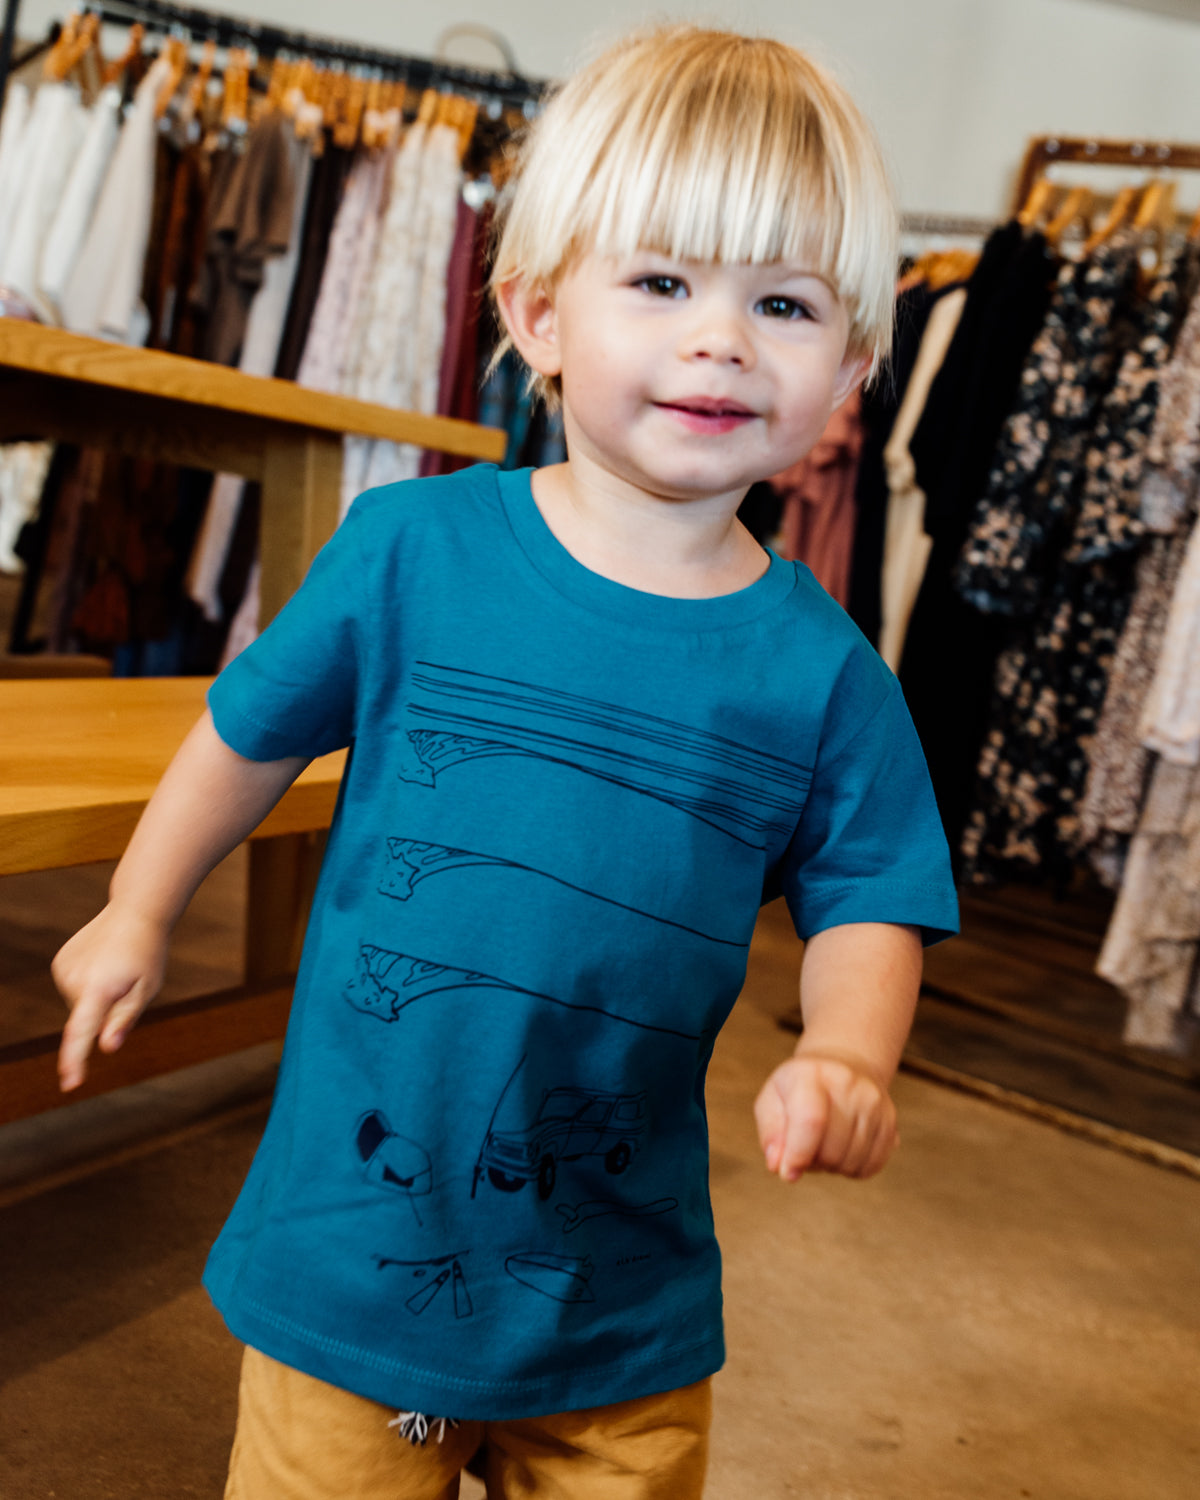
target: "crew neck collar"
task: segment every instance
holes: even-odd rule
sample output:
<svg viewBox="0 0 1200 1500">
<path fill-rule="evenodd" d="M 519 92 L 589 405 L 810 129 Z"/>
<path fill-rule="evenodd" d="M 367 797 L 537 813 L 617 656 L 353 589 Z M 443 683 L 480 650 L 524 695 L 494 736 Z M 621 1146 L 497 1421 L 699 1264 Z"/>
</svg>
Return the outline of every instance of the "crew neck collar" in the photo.
<svg viewBox="0 0 1200 1500">
<path fill-rule="evenodd" d="M 502 505 L 518 545 L 531 565 L 551 587 L 580 606 L 619 622 L 657 630 L 702 631 L 738 626 L 776 607 L 796 587 L 795 567 L 767 548 L 768 568 L 754 583 L 732 593 L 708 598 L 680 598 L 644 592 L 602 576 L 578 561 L 551 531 L 533 498 L 531 484 L 533 470 L 495 471 Z"/>
</svg>

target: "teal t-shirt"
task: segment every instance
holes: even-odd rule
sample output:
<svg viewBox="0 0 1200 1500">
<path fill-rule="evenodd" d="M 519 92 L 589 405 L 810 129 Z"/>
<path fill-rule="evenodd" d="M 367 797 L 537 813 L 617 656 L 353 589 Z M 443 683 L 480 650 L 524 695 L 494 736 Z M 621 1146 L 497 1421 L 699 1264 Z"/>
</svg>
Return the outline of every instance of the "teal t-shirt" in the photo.
<svg viewBox="0 0 1200 1500">
<path fill-rule="evenodd" d="M 303 953 L 275 1102 L 249 1177 L 209 1260 L 205 1284 L 234 1334 L 280 1361 L 393 1407 L 491 1421 L 590 1407 L 678 1387 L 709 1375 L 723 1362 L 719 1255 L 710 1208 L 704 1082 L 713 1043 L 739 992 L 760 903 L 782 893 L 804 938 L 831 925 L 867 920 L 920 925 L 932 939 L 957 926 L 947 851 L 920 749 L 895 679 L 805 568 L 773 556 L 759 581 L 731 596 L 689 601 L 639 593 L 588 571 L 555 540 L 532 499 L 529 475 L 481 466 L 451 477 L 405 483 L 362 495 L 277 620 L 215 682 L 208 698 L 219 735 L 238 753 L 259 761 L 351 747 Z"/>
</svg>

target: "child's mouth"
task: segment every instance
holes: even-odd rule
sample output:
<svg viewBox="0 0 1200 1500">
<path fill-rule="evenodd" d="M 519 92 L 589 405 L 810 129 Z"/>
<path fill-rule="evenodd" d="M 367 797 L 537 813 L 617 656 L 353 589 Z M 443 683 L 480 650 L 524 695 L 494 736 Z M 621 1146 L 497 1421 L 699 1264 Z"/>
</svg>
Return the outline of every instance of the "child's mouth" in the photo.
<svg viewBox="0 0 1200 1500">
<path fill-rule="evenodd" d="M 756 413 L 737 402 L 703 397 L 694 397 L 681 400 L 655 403 L 659 408 L 679 420 L 688 430 L 699 433 L 717 434 L 732 431 L 754 419 Z"/>
</svg>

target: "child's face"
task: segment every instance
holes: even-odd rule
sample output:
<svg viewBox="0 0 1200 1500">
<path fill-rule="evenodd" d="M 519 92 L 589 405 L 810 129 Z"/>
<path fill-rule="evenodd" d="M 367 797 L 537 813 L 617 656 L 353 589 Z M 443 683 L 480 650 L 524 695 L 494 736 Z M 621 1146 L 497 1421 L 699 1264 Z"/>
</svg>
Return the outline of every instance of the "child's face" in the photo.
<svg viewBox="0 0 1200 1500">
<path fill-rule="evenodd" d="M 743 492 L 752 482 L 777 474 L 806 453 L 818 439 L 831 413 L 864 375 L 866 360 L 847 360 L 848 315 L 829 283 L 801 265 L 727 265 L 671 260 L 654 251 L 621 262 L 589 256 L 568 269 L 534 321 L 535 347 L 530 351 L 514 329 L 518 347 L 542 374 L 560 374 L 570 462 L 594 464 L 657 497 L 687 499 Z"/>
</svg>

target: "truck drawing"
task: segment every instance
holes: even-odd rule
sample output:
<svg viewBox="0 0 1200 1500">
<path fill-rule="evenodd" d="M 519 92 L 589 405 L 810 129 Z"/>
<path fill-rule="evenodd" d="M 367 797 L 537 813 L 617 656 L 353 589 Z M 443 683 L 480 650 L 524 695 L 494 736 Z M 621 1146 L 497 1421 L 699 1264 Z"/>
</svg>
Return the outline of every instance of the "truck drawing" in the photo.
<svg viewBox="0 0 1200 1500">
<path fill-rule="evenodd" d="M 534 1121 L 524 1129 L 508 1131 L 490 1128 L 478 1163 L 494 1187 L 505 1192 L 518 1192 L 529 1181 L 536 1182 L 539 1197 L 545 1201 L 554 1190 L 559 1162 L 573 1162 L 587 1156 L 602 1156 L 606 1170 L 614 1176 L 625 1172 L 642 1145 L 646 1129 L 646 1095 L 603 1092 L 563 1086 L 545 1091 Z"/>
</svg>

